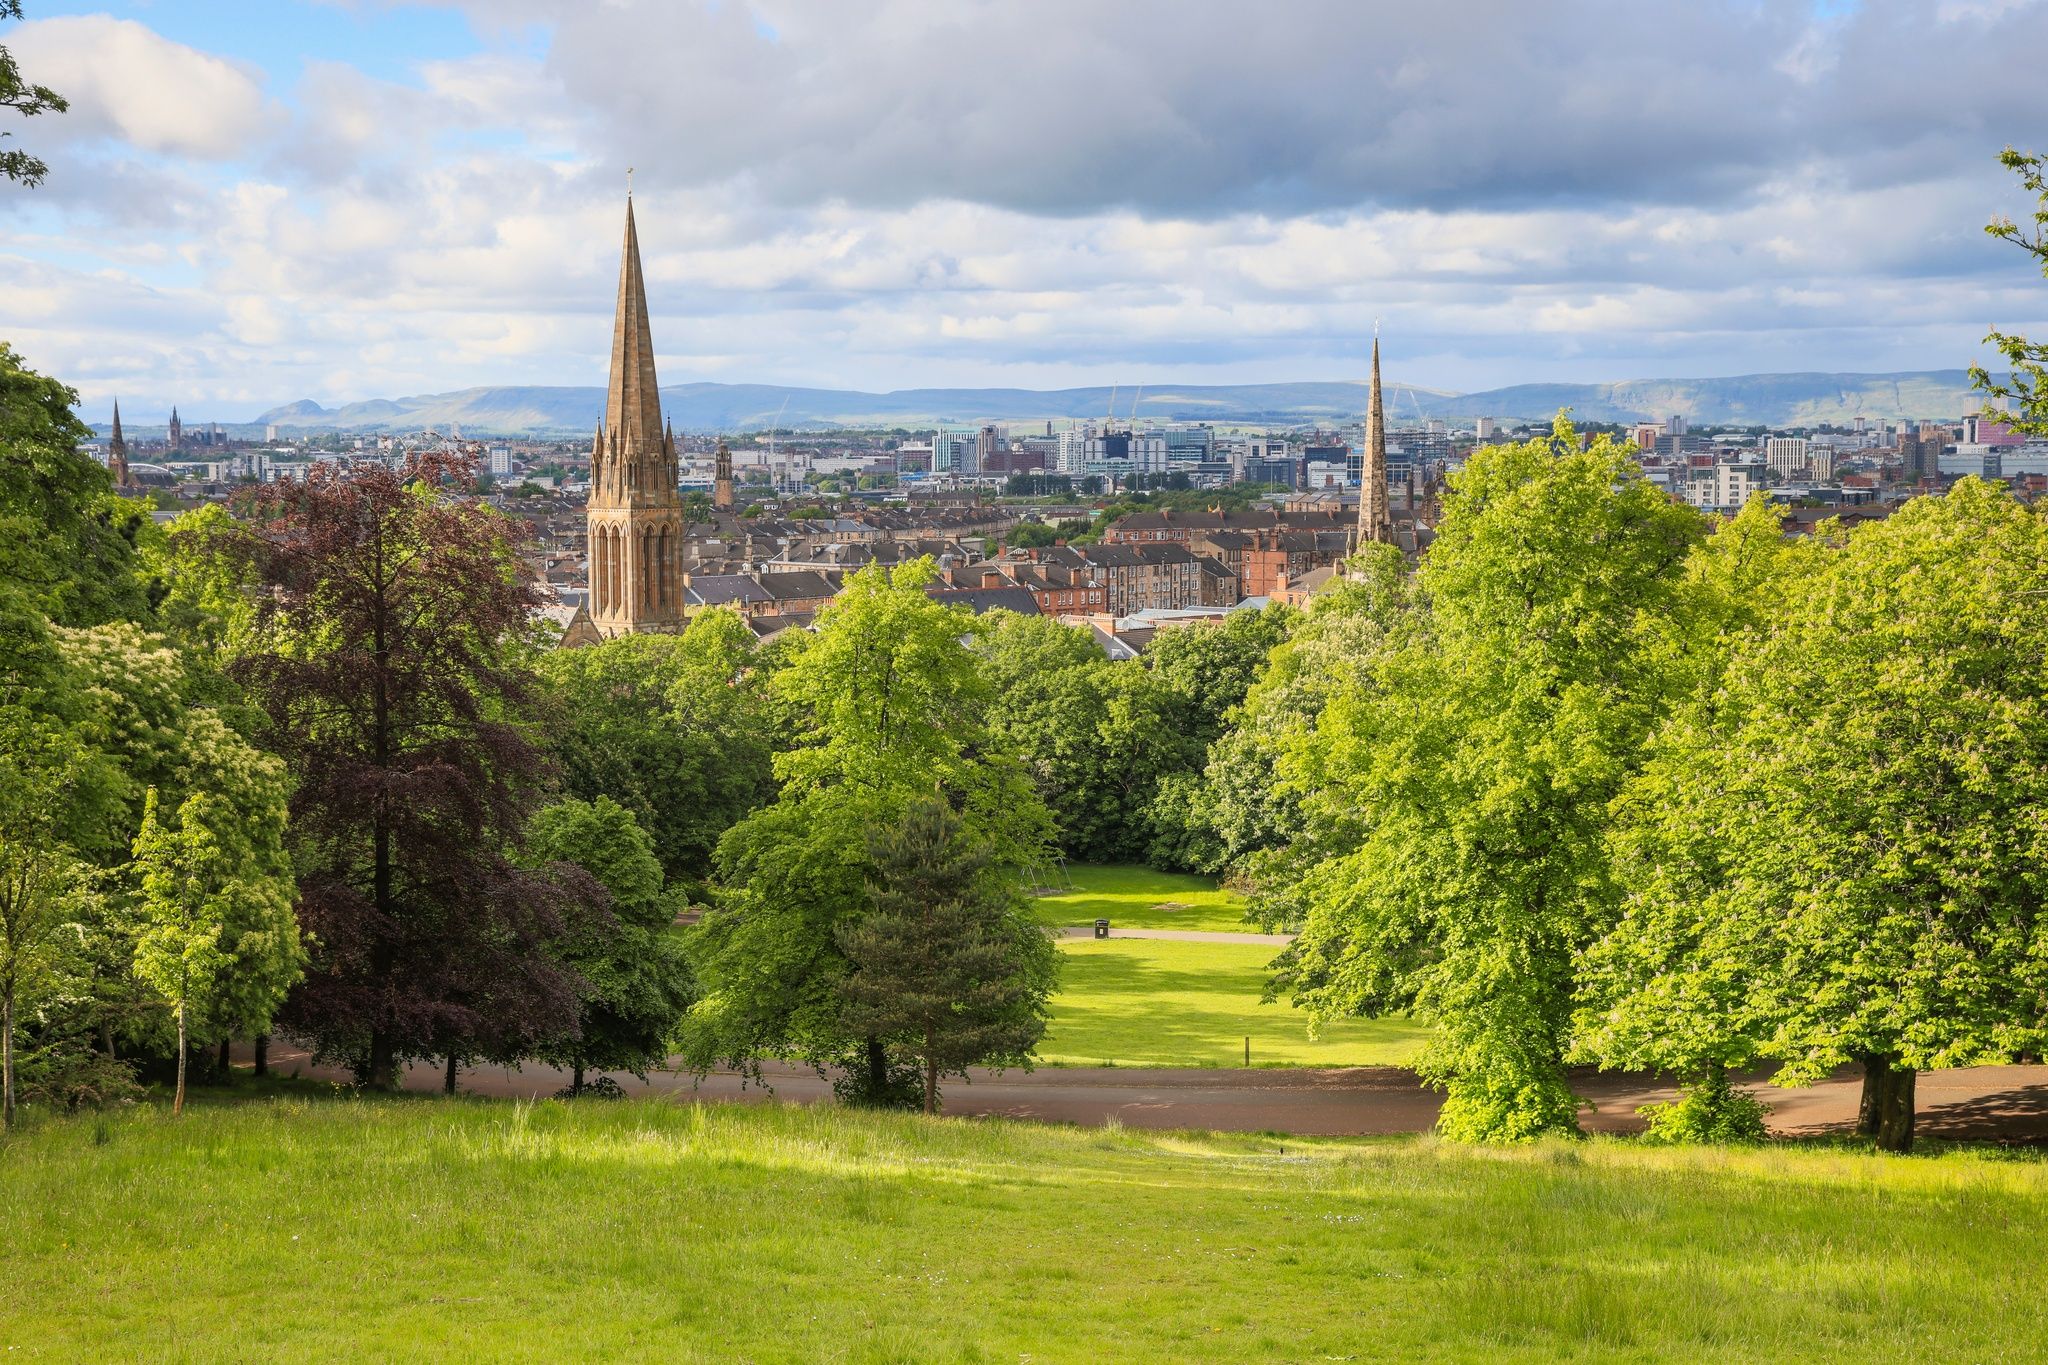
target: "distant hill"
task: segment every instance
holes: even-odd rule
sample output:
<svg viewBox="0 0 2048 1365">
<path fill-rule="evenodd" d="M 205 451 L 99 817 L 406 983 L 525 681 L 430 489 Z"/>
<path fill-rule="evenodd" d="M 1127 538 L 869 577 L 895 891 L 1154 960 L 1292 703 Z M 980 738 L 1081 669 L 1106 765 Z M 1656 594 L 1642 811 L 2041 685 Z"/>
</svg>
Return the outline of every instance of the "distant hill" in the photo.
<svg viewBox="0 0 2048 1365">
<path fill-rule="evenodd" d="M 1461 395 L 1390 382 L 1386 399 L 1390 420 L 1397 423 L 1422 417 L 1546 419 L 1565 406 L 1587 421 L 1629 421 L 1681 416 L 1696 424 L 1731 423 L 1785 426 L 1851 419 L 1954 418 L 1979 406 L 1962 369 L 1884 374 L 1769 374 L 1703 379 L 1646 379 L 1607 384 L 1531 384 Z M 1111 407 L 1112 389 L 914 389 L 882 393 L 751 384 L 690 383 L 662 389 L 664 411 L 678 428 L 691 431 L 746 431 L 780 425 L 793 428 L 967 425 L 988 422 L 1022 425 L 1102 417 Z M 380 432 L 455 427 L 474 434 L 582 434 L 595 429 L 605 395 L 600 387 L 479 387 L 449 393 L 359 401 L 332 409 L 306 399 L 272 409 L 247 426 L 276 425 L 284 431 Z M 1285 425 L 1356 420 L 1365 406 L 1363 382 L 1307 382 L 1257 385 L 1159 386 L 1115 389 L 1115 413 L 1158 420 Z"/>
</svg>

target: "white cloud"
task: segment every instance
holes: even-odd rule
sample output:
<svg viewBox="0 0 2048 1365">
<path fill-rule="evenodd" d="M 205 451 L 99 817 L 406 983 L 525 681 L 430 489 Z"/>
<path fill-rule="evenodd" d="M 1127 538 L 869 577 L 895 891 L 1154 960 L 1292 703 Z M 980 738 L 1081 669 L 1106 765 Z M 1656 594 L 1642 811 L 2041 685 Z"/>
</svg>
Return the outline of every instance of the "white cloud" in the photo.
<svg viewBox="0 0 2048 1365">
<path fill-rule="evenodd" d="M 392 79 L 330 59 L 310 61 L 270 105 L 258 74 L 117 20 L 44 20 L 32 73 L 78 99 L 58 172 L 24 215 L 0 218 L 0 282 L 10 339 L 100 403 L 241 404 L 244 413 L 303 395 L 329 401 L 504 383 L 601 383 L 617 262 L 622 168 L 640 166 L 639 218 L 665 381 L 711 378 L 854 386 L 1349 377 L 1381 318 L 1398 379 L 1440 387 L 1788 368 L 1916 368 L 1965 362 L 1990 322 L 2019 327 L 2048 312 L 2048 291 L 1977 226 L 1994 211 L 2024 209 L 1991 153 L 2048 115 L 2042 87 L 2016 70 L 2039 15 L 2009 6 L 1933 32 L 1922 12 L 1872 5 L 1823 25 L 1663 0 L 1576 17 L 1466 0 L 1430 20 L 1328 0 L 1296 0 L 1265 24 L 1202 22 L 1199 5 L 1042 3 L 948 8 L 883 0 L 856 23 L 850 7 L 800 0 L 649 5 L 557 7 L 550 49 L 428 55 Z M 1971 81 L 1891 79 L 1901 49 Z M 126 46 L 84 63 L 79 34 L 98 32 Z M 1800 42 L 1802 81 L 1773 69 Z"/>
<path fill-rule="evenodd" d="M 277 111 L 266 103 L 258 75 L 238 64 L 171 41 L 141 23 L 99 15 L 35 19 L 8 33 L 9 46 L 36 82 L 52 87 L 71 102 L 68 115 L 40 122 L 36 131 L 70 138 L 85 133 L 114 137 L 141 151 L 216 160 L 240 156 L 277 121 Z"/>
</svg>

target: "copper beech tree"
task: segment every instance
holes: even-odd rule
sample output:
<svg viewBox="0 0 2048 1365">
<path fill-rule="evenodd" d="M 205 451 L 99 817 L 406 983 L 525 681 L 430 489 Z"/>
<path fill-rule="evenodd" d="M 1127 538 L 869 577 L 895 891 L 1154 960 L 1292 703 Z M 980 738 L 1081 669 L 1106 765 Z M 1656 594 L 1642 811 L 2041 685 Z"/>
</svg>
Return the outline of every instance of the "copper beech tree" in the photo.
<svg viewBox="0 0 2048 1365">
<path fill-rule="evenodd" d="M 514 862 L 545 764 L 524 723 L 531 684 L 527 639 L 532 593 L 516 562 L 506 521 L 479 501 L 459 494 L 474 480 L 470 461 L 430 454 L 400 468 L 316 466 L 305 481 L 264 488 L 252 509 L 244 569 L 258 604 L 253 643 L 232 669 L 272 722 L 266 741 L 288 761 L 296 784 L 290 813 L 300 868 L 300 918 L 310 940 L 309 965 L 280 1022 L 372 1086 L 390 1086 L 411 1058 L 516 1058 L 538 1039 L 575 1035 L 581 979 L 552 949 L 574 927 L 605 916 L 603 890 L 582 870 L 555 863 L 533 870 Z"/>
</svg>

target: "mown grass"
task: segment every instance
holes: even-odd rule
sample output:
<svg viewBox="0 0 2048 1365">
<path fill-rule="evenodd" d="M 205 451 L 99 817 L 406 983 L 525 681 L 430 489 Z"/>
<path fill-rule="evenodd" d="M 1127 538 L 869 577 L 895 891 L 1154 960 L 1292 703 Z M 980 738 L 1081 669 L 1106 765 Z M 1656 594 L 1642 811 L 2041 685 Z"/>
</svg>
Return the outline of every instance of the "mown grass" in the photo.
<svg viewBox="0 0 2048 1365">
<path fill-rule="evenodd" d="M 1404 1065 L 1412 1063 L 1427 1037 L 1427 1027 L 1406 1019 L 1330 1021 L 1312 1040 L 1306 1015 L 1285 1002 L 1259 1003 L 1275 948 L 1267 945 L 1132 939 L 1064 940 L 1060 991 L 1052 1001 L 1052 1019 L 1037 1054 L 1049 1064 L 1199 1067 L 1242 1066 L 1245 1037 L 1250 1036 L 1252 1065 L 1321 1066 Z"/>
<path fill-rule="evenodd" d="M 1087 1130 L 761 1106 L 291 1099 L 198 1107 L 176 1122 L 154 1105 L 112 1120 L 53 1121 L 0 1147 L 0 1336 L 11 1359 L 128 1360 L 1207 1361 L 1677 1359 L 1712 1361 L 1883 1359 L 2032 1360 L 2047 1356 L 2037 1253 L 2048 1227 L 2048 1169 L 2037 1159 L 1964 1154 L 1902 1160 L 1821 1148 L 1677 1153 L 1606 1141 L 1496 1153 L 1415 1140 L 1337 1141 Z"/>
<path fill-rule="evenodd" d="M 1090 925 L 1099 917 L 1108 917 L 1117 928 L 1178 929 L 1257 933 L 1257 926 L 1244 922 L 1244 898 L 1204 877 L 1159 872 L 1139 865 L 1074 864 L 1067 868 L 1074 889 L 1035 900 L 1040 922 L 1057 927 Z"/>
</svg>

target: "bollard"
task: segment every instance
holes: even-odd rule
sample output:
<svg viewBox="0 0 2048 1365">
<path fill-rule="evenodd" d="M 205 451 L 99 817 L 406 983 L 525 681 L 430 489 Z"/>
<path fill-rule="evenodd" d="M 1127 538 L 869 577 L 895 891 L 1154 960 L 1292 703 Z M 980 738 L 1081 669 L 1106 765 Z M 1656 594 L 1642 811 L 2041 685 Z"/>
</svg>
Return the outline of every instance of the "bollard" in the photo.
<svg viewBox="0 0 2048 1365">
<path fill-rule="evenodd" d="M 1248 1068 L 1250 1064 L 1250 1040 L 1248 1035 L 1244 1039 L 1244 1066 Z"/>
</svg>

